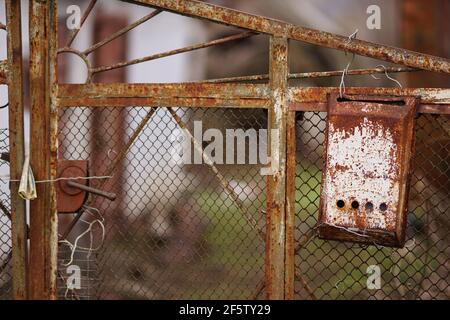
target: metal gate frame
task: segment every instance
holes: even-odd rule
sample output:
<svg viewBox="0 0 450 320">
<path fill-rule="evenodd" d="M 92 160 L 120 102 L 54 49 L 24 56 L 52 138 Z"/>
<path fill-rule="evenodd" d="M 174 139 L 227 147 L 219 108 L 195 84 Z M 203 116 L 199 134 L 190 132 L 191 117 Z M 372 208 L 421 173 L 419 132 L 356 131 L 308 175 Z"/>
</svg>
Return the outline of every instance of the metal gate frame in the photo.
<svg viewBox="0 0 450 320">
<path fill-rule="evenodd" d="M 254 34 L 265 34 L 270 36 L 270 66 L 269 75 L 254 76 L 190 83 L 159 84 L 155 83 L 130 84 L 124 83 L 102 84 L 59 84 L 57 77 L 57 0 L 30 0 L 30 94 L 31 116 L 31 163 L 37 180 L 54 180 L 57 173 L 57 116 L 59 108 L 67 108 L 79 106 L 94 107 L 125 107 L 131 105 L 142 105 L 150 107 L 169 108 L 173 106 L 197 108 L 266 108 L 269 113 L 268 128 L 279 129 L 278 141 L 279 149 L 270 151 L 272 155 L 278 154 L 280 161 L 279 171 L 274 175 L 268 177 L 266 219 L 266 290 L 268 299 L 292 299 L 294 294 L 294 279 L 301 276 L 294 269 L 295 168 L 296 162 L 295 111 L 326 111 L 326 95 L 340 90 L 333 87 L 316 87 L 312 88 L 290 87 L 287 80 L 296 78 L 333 75 L 337 72 L 328 72 L 290 75 L 288 64 L 289 40 L 295 40 L 399 64 L 409 68 L 399 68 L 393 71 L 409 71 L 413 68 L 450 74 L 450 60 L 358 40 L 310 29 L 193 0 L 126 0 L 125 2 L 141 5 L 244 29 Z M 25 210 L 23 201 L 17 197 L 17 184 L 12 183 L 13 206 L 14 272 L 15 298 L 56 299 L 57 252 L 58 248 L 56 194 L 53 183 L 37 184 L 38 198 L 31 203 L 29 236 L 30 240 L 29 257 L 27 261 Z M 23 114 L 21 93 L 20 20 L 20 1 L 7 0 L 8 14 L 8 61 L 0 63 L 0 80 L 5 76 L 9 87 L 11 143 L 11 178 L 16 179 L 20 176 L 23 159 Z M 412 95 L 421 97 L 420 113 L 450 114 L 450 89 L 346 88 L 346 94 L 361 94 Z M 385 72 L 379 69 L 363 69 L 348 74 L 368 74 Z M 244 80 L 268 80 L 268 84 L 240 83 Z M 86 18 L 95 1 L 91 1 L 84 19 Z"/>
<path fill-rule="evenodd" d="M 7 60 L 0 61 L 0 85 L 8 85 L 9 142 L 10 140 L 9 157 L 10 166 L 11 210 L 12 251 L 10 255 L 13 267 L 13 296 L 17 299 L 27 299 L 27 270 L 28 260 L 27 241 L 28 235 L 25 206 L 25 201 L 20 198 L 17 191 L 19 185 L 18 180 L 21 176 L 22 168 L 24 161 L 24 119 L 23 100 L 22 49 L 21 6 L 20 1 L 6 0 L 6 14 L 7 22 L 6 26 L 0 23 L 0 29 L 7 32 Z"/>
</svg>

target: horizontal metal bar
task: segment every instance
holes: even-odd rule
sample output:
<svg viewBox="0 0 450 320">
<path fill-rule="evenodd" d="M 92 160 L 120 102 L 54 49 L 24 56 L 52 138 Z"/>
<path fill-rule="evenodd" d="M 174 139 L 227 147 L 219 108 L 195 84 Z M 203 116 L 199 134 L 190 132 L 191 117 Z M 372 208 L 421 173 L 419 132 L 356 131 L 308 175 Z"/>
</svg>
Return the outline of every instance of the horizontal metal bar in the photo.
<svg viewBox="0 0 450 320">
<path fill-rule="evenodd" d="M 364 94 L 362 95 L 373 94 L 377 95 L 379 94 L 405 96 L 409 95 L 412 96 L 422 96 L 422 103 L 431 104 L 450 104 L 450 89 L 446 88 L 401 88 L 359 87 L 349 87 L 345 89 L 345 93 L 350 94 Z M 333 87 L 292 87 L 290 90 L 290 99 L 292 103 L 301 102 L 327 102 L 327 94 L 333 92 L 339 92 L 339 88 Z"/>
<path fill-rule="evenodd" d="M 221 78 L 204 80 L 193 82 L 196 83 L 234 83 L 238 82 L 257 81 L 262 81 L 270 79 L 268 74 L 261 74 L 259 75 L 241 76 L 233 77 Z"/>
<path fill-rule="evenodd" d="M 93 45 L 89 48 L 83 51 L 83 54 L 87 56 L 88 55 L 99 48 L 105 45 L 126 33 L 142 24 L 143 23 L 151 19 L 156 16 L 162 12 L 164 11 L 160 10 L 154 10 L 154 11 L 138 20 L 124 28 L 116 32 L 105 39 Z"/>
<path fill-rule="evenodd" d="M 267 108 L 270 104 L 268 85 L 264 84 L 250 84 L 228 83 L 223 84 L 207 83 L 171 83 L 169 84 L 63 84 L 58 86 L 58 105 L 65 107 L 76 107 L 80 106 L 93 107 L 113 107 L 146 106 L 171 107 L 176 106 L 197 108 L 220 107 L 243 108 Z M 403 96 L 408 95 L 421 96 L 423 102 L 418 112 L 427 113 L 448 113 L 448 105 L 450 105 L 450 89 L 398 88 L 378 88 L 350 87 L 345 89 L 347 94 L 374 94 L 397 95 Z M 338 92 L 340 88 L 332 87 L 316 87 L 312 88 L 293 87 L 289 88 L 290 109 L 300 111 L 326 111 L 327 93 Z"/>
<path fill-rule="evenodd" d="M 380 67 L 371 68 L 359 69 L 348 70 L 346 74 L 347 76 L 352 75 L 365 75 L 380 74 L 390 73 L 413 72 L 420 71 L 422 70 L 406 67 L 388 67 L 384 68 Z M 344 70 L 336 70 L 334 71 L 317 72 L 299 73 L 289 74 L 289 79 L 317 78 L 328 77 L 341 76 Z"/>
<path fill-rule="evenodd" d="M 268 101 L 260 99 L 250 98 L 203 98 L 187 97 L 183 98 L 177 97 L 170 97 L 172 98 L 162 97 L 132 98 L 105 98 L 95 99 L 88 98 L 84 99 L 74 98 L 66 98 L 61 101 L 60 105 L 66 107 L 78 107 L 82 106 L 87 107 L 99 107 L 103 108 L 108 107 L 118 107 L 120 108 L 136 106 L 151 107 L 159 107 L 164 108 L 171 107 L 194 108 L 251 108 L 268 109 Z"/>
<path fill-rule="evenodd" d="M 115 201 L 117 197 L 118 196 L 114 193 L 107 192 L 88 186 L 72 181 L 67 181 L 67 185 L 71 187 L 79 189 L 84 191 L 90 193 L 106 198 L 111 201 Z"/>
<path fill-rule="evenodd" d="M 257 34 L 253 32 L 245 32 L 242 33 L 207 42 L 190 46 L 161 53 L 156 54 L 141 58 L 119 63 L 113 65 L 98 67 L 91 70 L 93 74 L 107 71 L 124 67 L 141 63 L 162 58 L 193 51 L 206 48 L 213 46 L 220 45 L 229 42 L 239 40 L 250 37 Z"/>
<path fill-rule="evenodd" d="M 97 107 L 123 107 L 140 105 L 141 106 L 170 107 L 224 107 L 247 108 L 267 108 L 270 103 L 269 98 L 269 91 L 267 85 L 263 84 L 207 84 L 185 83 L 173 83 L 171 84 L 64 84 L 58 86 L 58 105 L 66 107 L 88 106 Z"/>
<path fill-rule="evenodd" d="M 376 74 L 393 73 L 408 72 L 421 71 L 420 69 L 416 69 L 407 67 L 387 67 L 384 69 L 380 67 L 376 68 L 358 69 L 348 70 L 347 74 L 348 76 L 355 75 L 367 75 Z M 261 74 L 259 75 L 243 76 L 223 78 L 213 79 L 195 82 L 198 83 L 230 83 L 234 82 L 255 81 L 263 81 L 269 79 L 269 74 Z M 314 72 L 301 73 L 297 73 L 289 74 L 288 78 L 291 80 L 293 79 L 314 78 L 341 76 L 343 71 L 344 70 L 335 70 L 337 71 Z"/>
<path fill-rule="evenodd" d="M 303 103 L 295 103 L 290 105 L 289 108 L 290 111 L 314 112 L 327 112 L 327 102 L 321 102 L 315 103 L 311 102 L 309 103 L 305 102 Z M 439 105 L 425 104 L 420 104 L 418 107 L 418 113 L 435 114 L 450 114 L 450 104 Z"/>
<path fill-rule="evenodd" d="M 127 2 L 153 7 L 159 8 L 180 14 L 224 24 L 251 30 L 257 32 L 280 36 L 285 36 L 291 39 L 321 46 L 340 50 L 385 61 L 396 63 L 415 68 L 437 72 L 450 73 L 450 60 L 429 55 L 414 52 L 399 48 L 382 45 L 355 39 L 350 42 L 348 37 L 333 34 L 308 28 L 297 26 L 281 21 L 258 16 L 219 6 L 198 1 L 192 0 L 175 1 L 171 0 L 124 0 Z"/>
<path fill-rule="evenodd" d="M 298 26 L 293 26 L 290 31 L 289 37 L 292 39 L 320 46 L 344 51 L 376 59 L 411 67 L 425 70 L 450 74 L 450 60 L 443 58 L 415 52 L 404 49 L 378 44 L 356 39 L 349 41 L 348 37 L 337 35 L 330 33 L 302 27 Z"/>
<path fill-rule="evenodd" d="M 419 88 L 368 88 L 350 87 L 345 90 L 346 94 L 381 95 L 414 96 L 420 96 L 422 104 L 419 106 L 418 113 L 450 114 L 450 89 L 445 89 L 433 88 L 429 89 Z M 290 111 L 302 111 L 327 112 L 327 94 L 334 92 L 339 92 L 339 88 L 329 87 L 320 88 L 290 88 Z"/>
</svg>

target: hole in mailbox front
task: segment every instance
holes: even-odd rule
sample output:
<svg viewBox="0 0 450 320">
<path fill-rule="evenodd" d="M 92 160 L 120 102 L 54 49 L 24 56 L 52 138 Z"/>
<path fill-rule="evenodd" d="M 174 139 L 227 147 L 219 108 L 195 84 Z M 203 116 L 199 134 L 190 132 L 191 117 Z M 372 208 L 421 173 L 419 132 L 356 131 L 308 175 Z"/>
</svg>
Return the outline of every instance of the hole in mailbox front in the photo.
<svg viewBox="0 0 450 320">
<path fill-rule="evenodd" d="M 354 209 L 358 209 L 359 207 L 359 202 L 355 200 L 351 203 L 352 208 Z"/>
<path fill-rule="evenodd" d="M 345 202 L 342 200 L 338 200 L 336 204 L 338 208 L 343 208 L 345 206 Z"/>
<path fill-rule="evenodd" d="M 387 209 L 387 204 L 385 203 L 381 203 L 379 207 L 380 211 L 385 212 Z"/>
<path fill-rule="evenodd" d="M 365 206 L 365 209 L 368 211 L 372 211 L 374 207 L 373 203 L 371 202 L 367 202 Z"/>
</svg>

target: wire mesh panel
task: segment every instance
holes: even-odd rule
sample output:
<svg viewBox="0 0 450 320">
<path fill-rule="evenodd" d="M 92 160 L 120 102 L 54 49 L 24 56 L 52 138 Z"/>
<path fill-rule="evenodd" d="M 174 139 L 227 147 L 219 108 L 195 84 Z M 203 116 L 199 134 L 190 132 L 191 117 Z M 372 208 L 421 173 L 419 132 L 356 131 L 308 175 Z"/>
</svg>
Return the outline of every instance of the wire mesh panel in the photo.
<svg viewBox="0 0 450 320">
<path fill-rule="evenodd" d="M 295 258 L 296 276 L 296 294 L 298 299 L 448 299 L 450 295 L 448 275 L 450 251 L 449 225 L 450 211 L 450 117 L 443 115 L 422 115 L 417 119 L 416 136 L 416 153 L 413 160 L 413 174 L 409 204 L 408 224 L 406 235 L 407 241 L 404 247 L 400 249 L 384 247 L 377 245 L 363 245 L 322 240 L 316 237 L 316 232 L 322 172 L 326 119 L 326 113 L 312 112 L 298 113 L 297 129 L 296 212 L 296 254 Z"/>
<path fill-rule="evenodd" d="M 90 184 L 116 194 L 118 198 L 114 201 L 90 195 L 82 209 L 83 217 L 68 236 L 60 242 L 60 297 L 102 299 L 249 299 L 258 295 L 257 287 L 264 277 L 265 178 L 260 174 L 260 165 L 220 164 L 209 165 L 200 157 L 202 164 L 176 161 L 176 155 L 180 141 L 185 141 L 186 136 L 181 133 L 191 132 L 198 142 L 198 125 L 202 126 L 202 133 L 213 128 L 223 133 L 225 147 L 226 129 L 256 130 L 263 129 L 267 122 L 267 113 L 261 109 L 244 110 L 236 109 L 130 108 L 63 108 L 60 117 L 60 158 L 71 160 L 89 160 L 89 176 L 112 176 L 105 180 L 92 180 Z M 67 290 L 67 268 L 69 264 L 81 264 L 81 290 Z M 101 221 L 84 237 L 76 241 L 94 220 Z M 64 215 L 60 215 L 60 235 L 67 226 Z M 204 138 L 197 146 L 206 149 L 211 142 Z M 192 142 L 193 159 L 198 150 Z"/>
<path fill-rule="evenodd" d="M 0 299 L 7 299 L 11 298 L 12 277 L 11 260 L 12 249 L 11 236 L 10 205 L 9 183 L 6 179 L 2 179 L 1 176 L 9 176 L 9 166 L 8 162 L 0 159 Z M 0 154 L 8 154 L 9 148 L 8 129 L 0 129 Z M 7 111 L 0 110 L 0 113 L 4 113 Z"/>
</svg>

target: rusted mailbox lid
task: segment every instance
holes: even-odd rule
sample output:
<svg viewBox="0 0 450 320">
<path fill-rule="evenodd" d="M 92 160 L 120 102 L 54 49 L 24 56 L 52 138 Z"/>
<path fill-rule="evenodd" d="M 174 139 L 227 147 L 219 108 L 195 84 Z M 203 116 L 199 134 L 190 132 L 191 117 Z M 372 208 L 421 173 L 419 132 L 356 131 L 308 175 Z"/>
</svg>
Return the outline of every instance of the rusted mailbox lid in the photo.
<svg viewBox="0 0 450 320">
<path fill-rule="evenodd" d="M 415 118 L 418 98 L 414 97 L 345 95 L 341 99 L 336 92 L 328 96 L 328 113 L 325 166 L 323 172 L 319 222 L 319 236 L 324 239 L 350 241 L 389 246 L 400 246 L 404 244 L 410 175 L 411 156 L 413 151 Z"/>
</svg>

